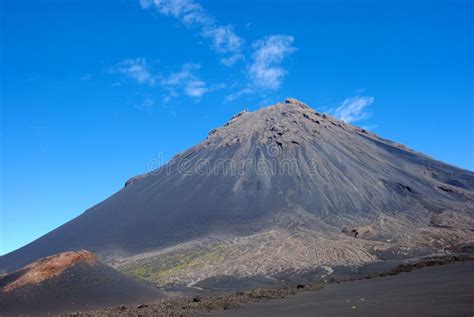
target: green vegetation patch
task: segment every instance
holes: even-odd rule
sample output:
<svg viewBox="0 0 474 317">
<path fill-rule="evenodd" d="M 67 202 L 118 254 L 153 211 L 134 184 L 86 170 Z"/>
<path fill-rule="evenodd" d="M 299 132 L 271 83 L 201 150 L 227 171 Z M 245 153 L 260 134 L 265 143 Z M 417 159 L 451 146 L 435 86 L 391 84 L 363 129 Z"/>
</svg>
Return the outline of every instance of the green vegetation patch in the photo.
<svg viewBox="0 0 474 317">
<path fill-rule="evenodd" d="M 168 283 L 174 277 L 179 277 L 180 273 L 192 269 L 197 269 L 201 266 L 206 265 L 214 265 L 225 258 L 225 254 L 229 252 L 231 248 L 228 245 L 220 244 L 209 248 L 196 249 L 182 252 L 175 252 L 158 256 L 155 256 L 135 262 L 121 268 L 122 272 L 133 277 L 148 281 L 157 285 L 161 286 Z"/>
</svg>

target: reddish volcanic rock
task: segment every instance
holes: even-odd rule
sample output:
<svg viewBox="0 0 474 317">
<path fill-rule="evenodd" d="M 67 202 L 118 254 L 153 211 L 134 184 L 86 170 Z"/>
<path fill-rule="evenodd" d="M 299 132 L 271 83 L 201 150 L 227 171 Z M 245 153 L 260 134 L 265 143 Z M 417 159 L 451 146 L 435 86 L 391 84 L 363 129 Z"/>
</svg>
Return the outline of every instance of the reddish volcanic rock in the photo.
<svg viewBox="0 0 474 317">
<path fill-rule="evenodd" d="M 19 271 L 20 274 L 18 278 L 9 283 L 2 288 L 2 291 L 6 292 L 31 284 L 38 284 L 43 281 L 60 275 L 64 271 L 80 262 L 86 263 L 90 265 L 97 265 L 97 257 L 92 253 L 85 250 L 73 251 L 65 252 L 44 258 L 34 262 Z"/>
</svg>

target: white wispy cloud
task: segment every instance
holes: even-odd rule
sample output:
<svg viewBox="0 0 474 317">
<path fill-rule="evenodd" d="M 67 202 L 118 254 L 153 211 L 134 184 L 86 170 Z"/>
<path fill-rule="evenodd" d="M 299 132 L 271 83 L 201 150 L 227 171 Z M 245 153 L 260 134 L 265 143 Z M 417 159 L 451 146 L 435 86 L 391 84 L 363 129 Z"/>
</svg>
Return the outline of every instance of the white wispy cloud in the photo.
<svg viewBox="0 0 474 317">
<path fill-rule="evenodd" d="M 229 94 L 225 97 L 225 101 L 230 102 L 236 100 L 244 95 L 255 94 L 264 94 L 268 91 L 275 91 L 281 88 L 284 77 L 289 73 L 283 68 L 282 64 L 285 58 L 296 50 L 293 44 L 294 40 L 293 36 L 277 34 L 279 35 L 270 35 L 261 40 L 256 41 L 252 46 L 253 51 L 252 56 L 252 62 L 247 66 L 246 71 L 249 81 L 239 90 Z"/>
<path fill-rule="evenodd" d="M 184 90 L 187 95 L 191 97 L 199 98 L 207 92 L 210 90 L 206 87 L 206 83 L 200 80 L 190 80 L 186 85 Z"/>
<path fill-rule="evenodd" d="M 242 96 L 245 95 L 252 93 L 253 91 L 251 88 L 247 87 L 245 88 L 240 90 L 229 94 L 225 97 L 225 101 L 227 102 L 231 102 L 236 100 Z"/>
<path fill-rule="evenodd" d="M 142 84 L 146 84 L 152 86 L 156 85 L 156 77 L 152 73 L 147 63 L 146 59 L 142 58 L 136 58 L 132 59 L 127 59 L 119 63 L 113 70 L 115 72 L 126 75 L 131 78 Z"/>
<path fill-rule="evenodd" d="M 334 109 L 330 110 L 330 113 L 336 117 L 348 123 L 356 122 L 370 118 L 372 115 L 366 108 L 371 105 L 374 101 L 374 97 L 368 96 L 355 96 L 357 97 L 348 98 L 343 101 L 341 105 Z"/>
<path fill-rule="evenodd" d="M 240 66 L 242 70 L 243 77 L 237 79 L 228 89 L 227 101 L 231 101 L 246 95 L 256 94 L 260 96 L 269 93 L 273 93 L 281 87 L 284 79 L 288 72 L 283 66 L 284 59 L 296 50 L 293 44 L 294 40 L 292 36 L 279 34 L 267 36 L 255 42 L 250 46 L 246 46 L 243 38 L 236 34 L 232 25 L 223 25 L 196 0 L 139 0 L 140 5 L 143 9 L 152 10 L 160 15 L 174 18 L 186 27 L 195 30 L 200 37 L 210 42 L 210 49 L 218 54 L 221 64 L 230 66 L 241 60 Z M 164 96 L 163 100 L 167 102 L 176 97 L 185 96 L 199 100 L 207 93 L 224 88 L 223 84 L 211 84 L 199 77 L 200 64 L 184 63 L 179 70 L 171 73 L 155 73 L 151 64 L 144 58 L 126 59 L 115 66 L 114 72 L 123 74 L 147 86 L 159 88 Z M 148 101 L 144 103 L 145 107 L 152 103 Z"/>
<path fill-rule="evenodd" d="M 138 97 L 141 97 L 141 100 L 133 106 L 137 109 L 141 111 L 151 111 L 154 105 L 154 102 L 152 94 L 148 93 L 140 93 L 142 94 L 137 94 Z"/>
<path fill-rule="evenodd" d="M 212 44 L 212 48 L 218 53 L 223 55 L 221 62 L 225 65 L 230 66 L 243 57 L 242 53 L 243 39 L 235 33 L 232 26 L 228 25 L 221 25 L 217 22 L 216 18 L 209 13 L 198 3 L 192 0 L 140 0 L 141 7 L 145 9 L 150 9 L 154 8 L 159 14 L 172 17 L 178 20 L 188 27 L 196 28 L 202 37 L 210 40 Z"/>
<path fill-rule="evenodd" d="M 205 81 L 200 78 L 199 73 L 201 65 L 194 63 L 184 63 L 179 70 L 171 73 L 154 73 L 145 58 L 134 58 L 122 61 L 112 68 L 112 73 L 116 73 L 123 74 L 141 84 L 146 84 L 154 89 L 158 88 L 165 96 L 163 101 L 167 102 L 176 97 L 183 95 L 196 99 L 200 98 L 207 93 L 222 88 L 222 84 L 213 85 L 209 86 Z M 141 94 L 144 100 L 135 106 L 141 110 L 151 108 L 154 103 L 151 94 Z"/>
<path fill-rule="evenodd" d="M 198 75 L 198 72 L 201 67 L 199 64 L 189 63 L 185 63 L 178 72 L 174 72 L 170 74 L 164 78 L 160 81 L 160 85 L 168 92 L 166 98 L 165 96 L 165 101 L 169 101 L 173 97 L 177 97 L 182 93 L 190 97 L 195 98 L 200 98 L 206 93 L 210 91 L 210 89 L 205 81 L 201 80 Z"/>
<path fill-rule="evenodd" d="M 283 35 L 270 35 L 261 40 L 257 41 L 253 45 L 254 52 L 252 56 L 253 61 L 248 70 L 251 80 L 256 87 L 273 90 L 275 90 L 281 87 L 282 81 L 287 72 L 281 65 L 284 58 L 296 50 L 292 45 L 294 40 L 293 36 Z"/>
<path fill-rule="evenodd" d="M 89 80 L 93 77 L 92 74 L 91 74 L 87 73 L 89 74 L 85 74 L 80 77 L 80 80 L 83 81 L 87 81 Z"/>
</svg>

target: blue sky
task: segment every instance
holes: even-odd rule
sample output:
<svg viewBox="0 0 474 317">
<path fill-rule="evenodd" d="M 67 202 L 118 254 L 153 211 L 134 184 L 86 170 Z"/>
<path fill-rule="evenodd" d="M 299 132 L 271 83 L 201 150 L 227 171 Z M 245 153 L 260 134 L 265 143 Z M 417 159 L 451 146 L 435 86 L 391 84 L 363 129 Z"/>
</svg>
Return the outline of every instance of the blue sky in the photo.
<svg viewBox="0 0 474 317">
<path fill-rule="evenodd" d="M 234 114 L 246 108 L 253 110 L 291 96 L 304 101 L 317 110 L 326 111 L 435 158 L 474 171 L 473 110 L 473 1 L 342 1 L 203 1 L 111 1 L 7 0 L 1 2 L 1 156 L 0 255 L 11 251 L 35 239 L 76 216 L 121 188 L 129 177 L 147 171 L 156 160 L 167 159 L 205 138 L 209 130 L 224 123 Z"/>
</svg>

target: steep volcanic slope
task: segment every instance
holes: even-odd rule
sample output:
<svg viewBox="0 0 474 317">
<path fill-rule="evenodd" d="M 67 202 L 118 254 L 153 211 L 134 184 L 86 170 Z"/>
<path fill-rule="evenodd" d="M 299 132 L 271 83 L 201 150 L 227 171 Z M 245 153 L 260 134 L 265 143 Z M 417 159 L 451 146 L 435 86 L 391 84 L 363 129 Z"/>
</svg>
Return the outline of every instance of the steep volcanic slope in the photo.
<svg viewBox="0 0 474 317">
<path fill-rule="evenodd" d="M 455 244 L 473 241 L 473 222 L 474 173 L 439 162 L 396 143 L 381 138 L 371 133 L 315 111 L 299 101 L 289 100 L 254 112 L 242 112 L 235 116 L 224 126 L 210 132 L 206 140 L 177 156 L 158 170 L 130 179 L 122 190 L 66 224 L 26 246 L 0 258 L 0 269 L 12 270 L 41 257 L 66 250 L 85 248 L 96 252 L 101 258 L 130 274 L 162 284 L 181 283 L 188 285 L 218 275 L 246 276 L 251 275 L 275 275 L 285 271 L 351 264 L 360 264 L 396 256 L 407 256 L 436 251 Z"/>
<path fill-rule="evenodd" d="M 156 300 L 163 296 L 158 290 L 134 280 L 99 262 L 95 255 L 87 251 L 79 251 L 75 252 L 66 252 L 41 259 L 23 268 L 0 279 L 0 316 L 24 314 L 43 315 L 106 307 L 122 304 L 133 304 Z"/>
</svg>

